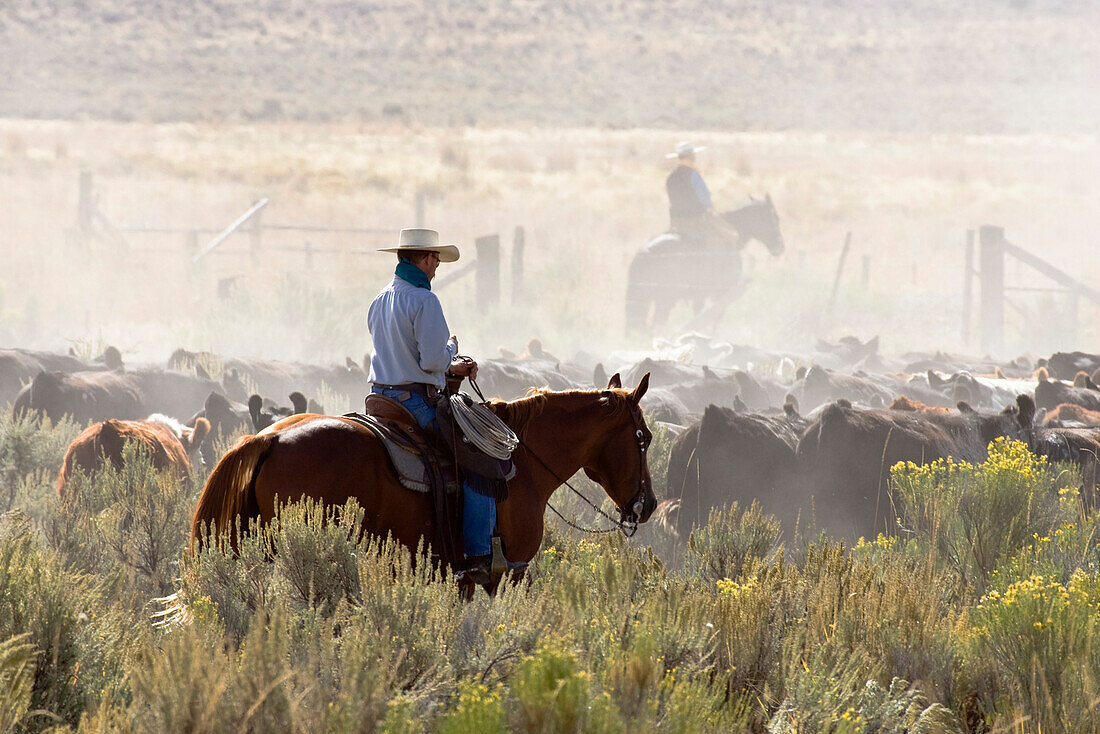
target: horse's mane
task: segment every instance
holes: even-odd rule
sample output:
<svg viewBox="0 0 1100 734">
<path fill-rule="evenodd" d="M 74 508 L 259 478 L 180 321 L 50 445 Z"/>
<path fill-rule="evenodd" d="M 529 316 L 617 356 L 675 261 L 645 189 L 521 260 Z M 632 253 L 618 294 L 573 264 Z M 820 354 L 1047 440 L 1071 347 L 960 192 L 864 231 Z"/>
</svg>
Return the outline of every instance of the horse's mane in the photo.
<svg viewBox="0 0 1100 734">
<path fill-rule="evenodd" d="M 590 401 L 594 398 L 607 397 L 612 408 L 615 417 L 629 412 L 629 400 L 626 391 L 618 389 L 600 390 L 586 390 L 552 391 L 547 388 L 531 388 L 524 397 L 511 401 L 490 400 L 490 408 L 523 439 L 525 435 L 530 421 L 543 413 L 548 403 L 582 403 Z"/>
</svg>

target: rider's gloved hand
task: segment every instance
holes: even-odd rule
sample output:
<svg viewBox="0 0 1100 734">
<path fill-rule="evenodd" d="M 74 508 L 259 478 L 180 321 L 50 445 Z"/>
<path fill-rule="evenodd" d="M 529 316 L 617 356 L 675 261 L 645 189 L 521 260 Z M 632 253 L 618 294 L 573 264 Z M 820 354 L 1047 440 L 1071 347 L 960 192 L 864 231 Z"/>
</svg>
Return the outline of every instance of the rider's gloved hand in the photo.
<svg viewBox="0 0 1100 734">
<path fill-rule="evenodd" d="M 450 373 L 457 376 L 466 377 L 470 379 L 477 379 L 478 367 L 477 362 L 469 358 L 463 358 L 457 359 L 451 363 L 449 370 Z"/>
</svg>

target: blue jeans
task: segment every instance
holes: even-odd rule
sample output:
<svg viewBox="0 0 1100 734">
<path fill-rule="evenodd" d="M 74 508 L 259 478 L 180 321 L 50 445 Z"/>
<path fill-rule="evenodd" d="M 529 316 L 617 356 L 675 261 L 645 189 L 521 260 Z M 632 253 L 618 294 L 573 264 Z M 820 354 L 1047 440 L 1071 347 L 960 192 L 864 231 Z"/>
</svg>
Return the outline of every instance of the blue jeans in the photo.
<svg viewBox="0 0 1100 734">
<path fill-rule="evenodd" d="M 468 478 L 463 480 L 463 523 L 464 549 L 467 557 L 489 555 L 492 551 L 491 540 L 496 521 L 496 503 L 494 499 L 474 491 L 472 480 Z M 434 431 L 438 431 L 435 421 L 435 409 L 427 404 L 422 396 L 413 392 L 394 390 L 372 386 L 372 393 L 382 394 L 399 402 L 414 416 L 421 428 L 429 428 Z"/>
</svg>

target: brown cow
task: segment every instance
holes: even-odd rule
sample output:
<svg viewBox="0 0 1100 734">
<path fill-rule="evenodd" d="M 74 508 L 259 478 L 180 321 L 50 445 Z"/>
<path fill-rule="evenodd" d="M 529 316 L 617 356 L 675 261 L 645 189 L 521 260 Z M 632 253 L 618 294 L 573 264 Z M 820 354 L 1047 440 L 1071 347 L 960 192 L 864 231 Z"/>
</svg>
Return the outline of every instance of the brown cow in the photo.
<svg viewBox="0 0 1100 734">
<path fill-rule="evenodd" d="M 911 399 L 905 396 L 899 396 L 889 406 L 890 410 L 904 411 L 922 413 L 933 413 L 950 415 L 953 412 L 947 408 L 927 405 L 919 401 Z"/>
<path fill-rule="evenodd" d="M 57 482 L 58 496 L 64 500 L 66 486 L 78 468 L 87 476 L 100 470 L 108 460 L 117 470 L 122 468 L 123 447 L 130 441 L 139 442 L 151 457 L 154 468 L 160 471 L 171 471 L 184 478 L 191 477 L 191 456 L 209 432 L 210 424 L 205 418 L 199 418 L 193 429 L 183 429 L 182 435 L 177 435 L 172 426 L 153 420 L 118 420 L 112 419 L 91 425 L 78 435 L 67 449 Z"/>
<path fill-rule="evenodd" d="M 811 411 L 831 401 L 841 399 L 862 404 L 883 407 L 892 399 L 896 391 L 894 387 L 888 388 L 865 376 L 841 374 L 814 364 L 792 385 L 790 390 L 804 410 Z"/>
<path fill-rule="evenodd" d="M 524 396 L 531 388 L 548 387 L 552 390 L 566 390 L 575 389 L 579 385 L 569 379 L 552 365 L 542 365 L 534 363 L 505 362 L 498 360 L 486 360 L 479 363 L 479 371 L 478 380 L 480 388 L 486 396 L 509 400 Z"/>
<path fill-rule="evenodd" d="M 91 369 L 76 358 L 68 355 L 17 349 L 0 349 L 0 404 L 13 400 L 28 383 L 41 371 L 76 371 Z"/>
<path fill-rule="evenodd" d="M 367 372 L 353 361 L 347 359 L 344 364 L 323 367 L 271 360 L 240 358 L 216 355 L 208 352 L 190 352 L 178 348 L 168 359 L 168 369 L 189 371 L 202 360 L 221 365 L 222 379 L 226 391 L 234 401 L 244 400 L 248 393 L 255 392 L 262 394 L 287 394 L 294 391 L 315 394 L 320 392 L 323 384 L 330 390 L 347 395 L 363 395 L 371 390 Z M 247 390 L 244 385 L 246 378 L 251 388 Z"/>
<path fill-rule="evenodd" d="M 68 414 L 76 423 L 87 423 L 115 418 L 135 420 L 150 413 L 145 401 L 145 396 L 140 387 L 129 375 L 112 372 L 88 371 L 71 373 L 42 371 L 18 394 L 13 407 L 13 415 L 17 416 L 24 412 L 37 411 L 44 413 L 55 423 Z"/>
<path fill-rule="evenodd" d="M 1091 427 L 1100 426 L 1100 411 L 1091 410 L 1075 404 L 1063 403 L 1046 413 L 1042 422 L 1043 427 Z"/>
<path fill-rule="evenodd" d="M 923 464 L 946 457 L 978 463 L 986 458 L 988 442 L 1001 436 L 1028 441 L 1035 408 L 1030 396 L 1020 395 L 1015 405 L 998 412 L 978 413 L 962 402 L 960 411 L 949 415 L 885 410 L 859 410 L 844 401 L 829 404 L 805 431 L 798 444 L 797 457 L 806 504 L 812 495 L 816 518 L 822 527 L 851 540 L 860 536 L 874 537 L 877 532 L 892 532 L 896 527 L 894 500 L 890 487 L 890 467 L 899 462 Z"/>
<path fill-rule="evenodd" d="M 1083 371 L 1080 371 L 1075 375 L 1073 383 L 1074 387 L 1079 388 L 1084 388 L 1092 390 L 1096 390 L 1100 389 L 1093 381 L 1088 373 Z"/>
<path fill-rule="evenodd" d="M 1097 505 L 1097 469 L 1100 464 L 1100 428 L 1053 427 L 1036 429 L 1029 443 L 1030 450 L 1038 455 L 1047 457 L 1051 462 L 1075 463 L 1081 473 L 1082 487 L 1082 499 L 1087 508 L 1094 509 Z"/>
<path fill-rule="evenodd" d="M 1090 373 L 1100 369 L 1100 355 L 1077 351 L 1073 352 L 1056 352 L 1049 359 L 1045 360 L 1045 366 L 1054 378 L 1068 380 L 1073 378 L 1078 373 L 1082 371 Z"/>
<path fill-rule="evenodd" d="M 1090 410 L 1100 410 L 1100 391 L 1095 390 L 1088 387 L 1075 387 L 1056 380 L 1050 380 L 1046 368 L 1040 368 L 1036 374 L 1038 382 L 1035 391 L 1035 404 L 1041 410 L 1050 410 L 1063 403 L 1069 403 L 1081 406 Z"/>
<path fill-rule="evenodd" d="M 302 393 L 295 391 L 288 396 L 293 407 L 289 408 L 277 406 L 265 407 L 263 398 L 257 394 L 251 395 L 248 402 L 248 409 L 254 431 L 258 432 L 287 416 L 306 413 L 308 402 Z"/>
<path fill-rule="evenodd" d="M 796 446 L 805 423 L 793 410 L 782 416 L 738 412 L 715 405 L 708 405 L 700 420 L 681 433 L 671 444 L 668 467 L 667 497 L 680 502 L 676 519 L 680 534 L 686 538 L 693 526 L 705 524 L 712 509 L 737 501 L 745 509 L 758 499 L 764 511 L 776 515 L 790 531 L 801 508 L 795 495 Z"/>
<path fill-rule="evenodd" d="M 690 413 L 701 414 L 709 404 L 732 406 L 740 388 L 734 380 L 720 375 L 706 367 L 693 367 L 666 360 L 659 361 L 645 358 L 628 369 L 624 374 L 623 380 L 627 380 L 629 375 L 638 380 L 648 372 L 652 375 L 651 380 L 653 384 L 666 389 L 676 400 L 684 405 Z"/>
</svg>

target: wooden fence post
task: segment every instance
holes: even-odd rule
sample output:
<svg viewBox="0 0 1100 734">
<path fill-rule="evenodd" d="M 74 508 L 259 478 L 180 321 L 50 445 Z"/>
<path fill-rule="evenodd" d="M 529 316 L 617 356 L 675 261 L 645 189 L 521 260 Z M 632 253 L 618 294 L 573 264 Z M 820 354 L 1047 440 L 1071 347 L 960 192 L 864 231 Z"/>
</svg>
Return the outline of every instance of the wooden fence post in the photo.
<svg viewBox="0 0 1100 734">
<path fill-rule="evenodd" d="M 979 229 L 981 294 L 980 308 L 982 337 L 981 344 L 984 351 L 997 352 L 1003 347 L 1004 310 L 1004 230 L 1000 227 L 984 225 Z"/>
<path fill-rule="evenodd" d="M 861 277 L 862 287 L 865 291 L 869 288 L 870 276 L 870 255 L 862 255 L 862 273 Z"/>
<path fill-rule="evenodd" d="M 188 267 L 188 274 L 192 278 L 199 274 L 200 269 L 195 259 L 200 250 L 199 233 L 197 230 L 189 230 L 184 233 L 184 248 L 185 262 Z"/>
<path fill-rule="evenodd" d="M 845 262 L 850 248 L 852 234 L 849 230 L 846 235 L 839 259 L 833 285 L 830 301 L 830 308 L 834 305 L 838 294 L 839 284 L 842 274 Z"/>
<path fill-rule="evenodd" d="M 477 269 L 475 279 L 476 302 L 479 308 L 493 306 L 499 303 L 500 295 L 500 240 L 499 235 L 488 235 L 475 239 Z"/>
<path fill-rule="evenodd" d="M 516 226 L 514 234 L 512 257 L 512 304 L 518 304 L 522 298 L 523 288 L 524 253 L 525 245 L 525 229 L 521 226 Z"/>
<path fill-rule="evenodd" d="M 972 315 L 972 286 L 974 275 L 974 230 L 967 230 L 965 249 L 964 272 L 961 337 L 964 345 L 969 345 L 971 341 L 970 327 Z"/>
</svg>

